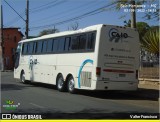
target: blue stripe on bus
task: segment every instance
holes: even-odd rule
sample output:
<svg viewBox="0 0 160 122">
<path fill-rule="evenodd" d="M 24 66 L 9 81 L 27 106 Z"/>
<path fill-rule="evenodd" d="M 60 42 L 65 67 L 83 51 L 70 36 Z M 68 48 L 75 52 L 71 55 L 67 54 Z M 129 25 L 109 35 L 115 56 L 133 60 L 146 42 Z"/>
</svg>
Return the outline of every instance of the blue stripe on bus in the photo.
<svg viewBox="0 0 160 122">
<path fill-rule="evenodd" d="M 79 70 L 78 77 L 78 86 L 80 89 L 80 83 L 81 79 L 80 76 L 83 68 L 85 64 L 89 63 L 93 64 L 93 60 L 89 59 L 86 59 L 81 65 Z"/>
</svg>

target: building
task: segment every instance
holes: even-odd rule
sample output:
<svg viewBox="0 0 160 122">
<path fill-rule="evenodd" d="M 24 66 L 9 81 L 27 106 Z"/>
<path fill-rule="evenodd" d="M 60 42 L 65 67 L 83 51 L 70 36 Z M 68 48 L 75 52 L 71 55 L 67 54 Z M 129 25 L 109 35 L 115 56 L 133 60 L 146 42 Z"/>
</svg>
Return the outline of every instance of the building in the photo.
<svg viewBox="0 0 160 122">
<path fill-rule="evenodd" d="M 4 66 L 4 70 L 13 70 L 14 66 L 14 61 L 16 48 L 19 41 L 22 40 L 22 39 L 24 35 L 17 29 L 21 29 L 17 27 L 11 27 L 9 28 L 3 28 L 3 45 L 2 43 L 3 49 L 3 58 Z M 2 41 L 2 38 L 1 39 Z"/>
</svg>

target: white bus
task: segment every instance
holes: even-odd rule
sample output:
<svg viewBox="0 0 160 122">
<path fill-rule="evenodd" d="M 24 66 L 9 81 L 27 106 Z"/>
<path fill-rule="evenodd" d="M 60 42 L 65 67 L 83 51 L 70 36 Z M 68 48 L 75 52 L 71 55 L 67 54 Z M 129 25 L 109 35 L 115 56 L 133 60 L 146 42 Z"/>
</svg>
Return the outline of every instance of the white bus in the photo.
<svg viewBox="0 0 160 122">
<path fill-rule="evenodd" d="M 71 93 L 74 93 L 76 89 L 97 90 L 136 90 L 138 85 L 139 54 L 139 36 L 137 30 L 129 28 L 117 26 L 100 24 L 92 26 L 82 29 L 74 31 L 69 31 L 52 34 L 47 35 L 31 39 L 28 39 L 20 41 L 17 48 L 15 65 L 14 72 L 14 78 L 18 78 L 24 83 L 27 81 L 39 82 L 56 85 L 59 91 L 67 90 Z"/>
</svg>

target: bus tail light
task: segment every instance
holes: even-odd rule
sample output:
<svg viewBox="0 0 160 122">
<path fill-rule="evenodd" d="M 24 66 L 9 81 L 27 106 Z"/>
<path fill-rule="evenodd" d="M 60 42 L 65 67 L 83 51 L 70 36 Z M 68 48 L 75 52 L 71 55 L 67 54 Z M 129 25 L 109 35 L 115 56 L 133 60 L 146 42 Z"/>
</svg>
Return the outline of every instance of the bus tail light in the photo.
<svg viewBox="0 0 160 122">
<path fill-rule="evenodd" d="M 101 74 L 101 68 L 100 67 L 96 67 L 96 76 L 100 76 Z"/>
<path fill-rule="evenodd" d="M 138 70 L 136 70 L 136 79 L 138 79 Z"/>
</svg>

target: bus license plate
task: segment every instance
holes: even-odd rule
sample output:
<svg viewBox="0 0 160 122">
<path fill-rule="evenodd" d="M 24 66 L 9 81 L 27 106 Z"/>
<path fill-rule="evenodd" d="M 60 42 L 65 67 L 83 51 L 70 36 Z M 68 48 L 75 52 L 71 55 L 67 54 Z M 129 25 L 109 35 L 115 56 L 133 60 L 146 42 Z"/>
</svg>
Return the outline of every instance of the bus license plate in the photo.
<svg viewBox="0 0 160 122">
<path fill-rule="evenodd" d="M 125 77 L 127 75 L 125 74 L 119 74 L 119 77 Z"/>
</svg>

